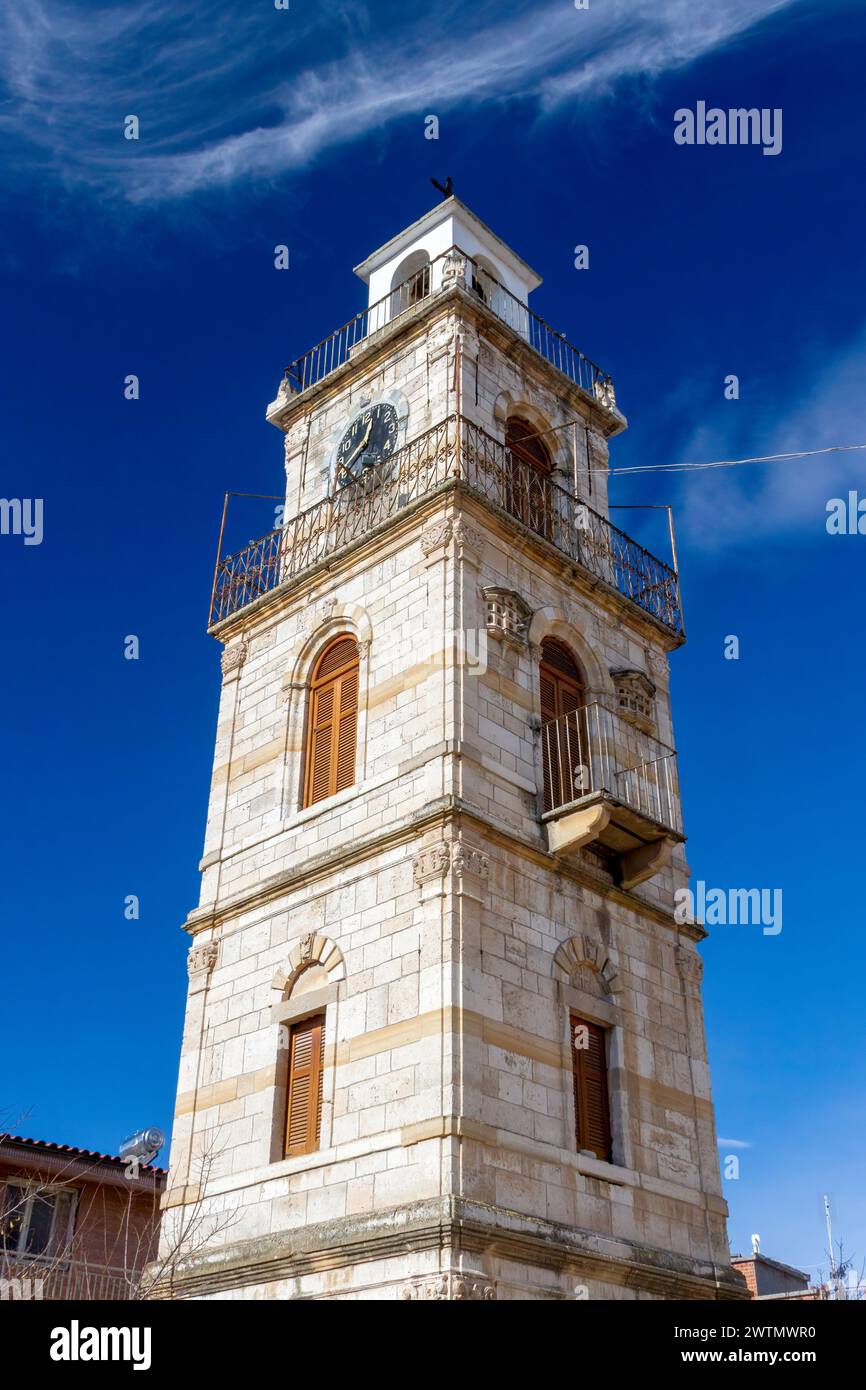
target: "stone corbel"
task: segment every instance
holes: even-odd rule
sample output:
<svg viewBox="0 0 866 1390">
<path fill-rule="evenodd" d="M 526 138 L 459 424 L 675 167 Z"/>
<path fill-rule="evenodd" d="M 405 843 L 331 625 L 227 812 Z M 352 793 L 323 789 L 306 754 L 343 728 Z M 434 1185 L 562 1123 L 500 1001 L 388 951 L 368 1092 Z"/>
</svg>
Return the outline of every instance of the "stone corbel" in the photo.
<svg viewBox="0 0 866 1390">
<path fill-rule="evenodd" d="M 189 982 L 189 993 L 195 993 L 207 988 L 211 974 L 217 962 L 219 953 L 219 945 L 215 941 L 197 946 L 193 944 L 188 954 L 187 963 Z"/>
<path fill-rule="evenodd" d="M 245 641 L 239 640 L 226 647 L 221 656 L 221 666 L 224 684 L 239 678 L 241 668 L 247 657 L 247 645 Z"/>
<path fill-rule="evenodd" d="M 619 856 L 617 877 L 619 887 L 629 890 L 648 880 L 669 866 L 674 841 L 668 836 L 628 851 Z"/>
<path fill-rule="evenodd" d="M 701 958 L 695 950 L 678 944 L 675 950 L 676 963 L 680 975 L 687 988 L 697 994 L 700 990 L 703 973 L 703 963 Z"/>
<path fill-rule="evenodd" d="M 421 903 L 443 895 L 448 885 L 457 895 L 469 897 L 482 901 L 486 890 L 489 868 L 488 856 L 479 849 L 459 841 L 452 843 L 442 841 L 426 847 L 416 854 L 413 860 L 413 878 L 419 890 Z"/>
</svg>

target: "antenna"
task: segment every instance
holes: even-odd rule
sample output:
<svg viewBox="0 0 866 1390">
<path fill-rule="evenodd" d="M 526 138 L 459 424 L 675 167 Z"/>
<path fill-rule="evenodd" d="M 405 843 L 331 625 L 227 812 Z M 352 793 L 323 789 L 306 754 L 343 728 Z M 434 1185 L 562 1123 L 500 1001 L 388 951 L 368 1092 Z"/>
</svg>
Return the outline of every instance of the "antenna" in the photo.
<svg viewBox="0 0 866 1390">
<path fill-rule="evenodd" d="M 831 1279 L 835 1280 L 835 1267 L 833 1251 L 831 1216 L 829 1198 L 827 1194 L 824 1194 L 823 1201 L 825 1212 L 828 1236 Z"/>
</svg>

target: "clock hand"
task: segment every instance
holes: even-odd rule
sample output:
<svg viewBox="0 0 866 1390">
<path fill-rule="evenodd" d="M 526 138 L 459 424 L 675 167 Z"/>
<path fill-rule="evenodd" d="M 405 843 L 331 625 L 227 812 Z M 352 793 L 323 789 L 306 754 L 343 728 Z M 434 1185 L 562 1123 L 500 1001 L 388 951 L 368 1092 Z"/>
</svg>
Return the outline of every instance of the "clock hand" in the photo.
<svg viewBox="0 0 866 1390">
<path fill-rule="evenodd" d="M 365 435 L 342 466 L 344 470 L 347 470 L 356 457 L 368 442 L 372 427 L 372 419 L 368 424 Z"/>
</svg>

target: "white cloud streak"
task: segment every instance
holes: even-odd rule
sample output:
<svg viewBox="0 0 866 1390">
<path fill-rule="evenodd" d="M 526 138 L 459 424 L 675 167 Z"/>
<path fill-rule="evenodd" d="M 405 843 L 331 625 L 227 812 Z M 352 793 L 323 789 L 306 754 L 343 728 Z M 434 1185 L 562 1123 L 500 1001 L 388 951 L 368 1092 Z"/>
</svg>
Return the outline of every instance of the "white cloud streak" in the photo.
<svg viewBox="0 0 866 1390">
<path fill-rule="evenodd" d="M 235 14 L 161 2 L 85 12 L 70 5 L 19 4 L 4 0 L 0 61 L 7 96 L 0 107 L 0 130 L 13 144 L 19 169 L 41 168 L 73 185 L 85 184 L 139 202 L 158 202 L 251 179 L 267 180 L 309 167 L 323 154 L 411 115 L 439 114 L 464 106 L 527 100 L 541 119 L 569 103 L 605 96 L 626 78 L 658 78 L 730 43 L 762 20 L 789 7 L 790 0 L 612 0 L 580 12 L 563 2 L 493 10 L 493 22 L 475 7 L 458 5 L 430 20 L 377 25 L 362 41 L 346 34 L 345 12 L 338 6 L 319 5 L 313 15 L 261 10 Z M 140 115 L 142 141 L 124 142 L 120 123 L 130 113 Z M 314 51 L 339 54 L 320 64 L 310 61 Z"/>
<path fill-rule="evenodd" d="M 831 497 L 845 498 L 850 488 L 866 493 L 866 467 L 862 453 L 843 453 L 814 458 L 685 475 L 680 500 L 680 531 L 706 551 L 754 546 L 756 538 L 771 537 L 777 542 L 787 536 L 810 534 L 826 540 L 826 504 Z M 792 392 L 790 376 L 787 372 L 776 398 L 767 391 L 762 401 L 760 384 L 741 383 L 744 400 L 721 403 L 678 452 L 685 459 L 733 458 L 748 452 L 771 453 L 866 442 L 866 335 L 835 355 L 813 354 L 824 365 L 804 393 L 802 379 L 798 385 L 800 404 L 792 411 L 786 406 Z"/>
</svg>

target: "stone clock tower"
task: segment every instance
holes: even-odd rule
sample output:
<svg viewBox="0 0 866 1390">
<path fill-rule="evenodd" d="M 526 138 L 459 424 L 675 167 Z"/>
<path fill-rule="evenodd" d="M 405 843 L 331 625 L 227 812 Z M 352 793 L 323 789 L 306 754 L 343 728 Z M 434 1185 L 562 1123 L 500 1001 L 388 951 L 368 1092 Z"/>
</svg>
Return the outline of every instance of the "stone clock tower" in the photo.
<svg viewBox="0 0 866 1390">
<path fill-rule="evenodd" d="M 221 700 L 198 907 L 188 916 L 190 980 L 164 1226 L 164 1247 L 180 1249 L 173 1285 L 178 1297 L 414 1299 L 739 1298 L 742 1286 L 729 1264 L 701 1006 L 700 926 L 674 920 L 674 891 L 688 883 L 668 688 L 668 653 L 683 642 L 677 575 L 608 520 L 607 440 L 625 428 L 610 378 L 528 306 L 540 278 L 460 201 L 450 197 L 355 268 L 368 288 L 368 307 L 290 366 L 267 417 L 285 438 L 285 524 L 218 566 L 210 631 L 223 644 Z"/>
</svg>

